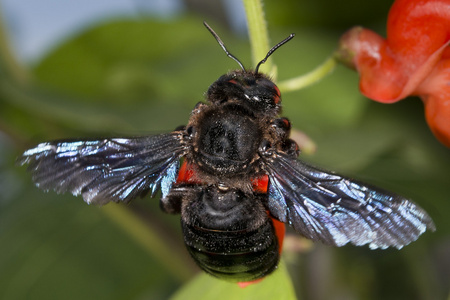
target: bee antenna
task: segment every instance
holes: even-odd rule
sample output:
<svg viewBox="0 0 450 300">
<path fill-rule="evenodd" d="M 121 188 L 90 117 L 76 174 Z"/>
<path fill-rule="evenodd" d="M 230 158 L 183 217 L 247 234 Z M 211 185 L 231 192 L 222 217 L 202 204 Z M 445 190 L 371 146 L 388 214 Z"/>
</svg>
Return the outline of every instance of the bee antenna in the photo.
<svg viewBox="0 0 450 300">
<path fill-rule="evenodd" d="M 295 35 L 296 34 L 292 33 L 286 38 L 271 48 L 266 55 L 265 58 L 258 63 L 255 69 L 255 73 L 258 73 L 259 67 L 266 62 L 267 59 L 271 56 L 273 52 L 286 43 L 292 39 Z"/>
<path fill-rule="evenodd" d="M 244 72 L 246 71 L 242 63 L 233 55 L 228 51 L 223 42 L 220 38 L 208 24 L 204 21 L 203 23 L 204 25 L 210 32 L 214 37 L 225 52 L 229 58 L 231 58 L 238 63 L 241 68 Z"/>
</svg>

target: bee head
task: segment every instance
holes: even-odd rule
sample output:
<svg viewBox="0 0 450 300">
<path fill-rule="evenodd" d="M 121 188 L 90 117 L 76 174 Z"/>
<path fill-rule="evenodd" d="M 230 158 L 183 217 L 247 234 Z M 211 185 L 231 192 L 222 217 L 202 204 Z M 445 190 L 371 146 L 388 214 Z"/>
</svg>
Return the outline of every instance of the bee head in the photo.
<svg viewBox="0 0 450 300">
<path fill-rule="evenodd" d="M 207 93 L 207 100 L 212 103 L 217 104 L 221 104 L 229 102 L 234 102 L 245 106 L 249 109 L 256 113 L 262 113 L 266 115 L 273 116 L 277 115 L 280 111 L 281 97 L 280 91 L 273 81 L 269 79 L 266 75 L 259 73 L 259 68 L 270 56 L 273 52 L 293 38 L 294 34 L 289 35 L 287 38 L 277 44 L 269 50 L 264 59 L 258 63 L 254 71 L 247 71 L 239 60 L 229 52 L 220 38 L 206 22 L 204 22 L 205 27 L 208 29 L 228 56 L 237 62 L 242 69 L 234 71 L 222 76 L 214 83 L 210 87 Z"/>
</svg>

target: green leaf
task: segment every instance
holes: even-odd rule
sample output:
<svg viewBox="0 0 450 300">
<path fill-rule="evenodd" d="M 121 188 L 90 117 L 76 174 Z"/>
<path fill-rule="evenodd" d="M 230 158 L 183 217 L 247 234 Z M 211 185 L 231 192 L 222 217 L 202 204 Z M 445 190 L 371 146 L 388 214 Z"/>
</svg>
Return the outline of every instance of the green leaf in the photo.
<svg viewBox="0 0 450 300">
<path fill-rule="evenodd" d="M 195 278 L 180 289 L 170 300 L 187 300 L 191 299 L 200 300 L 227 300 L 231 299 L 236 300 L 256 299 L 285 300 L 295 300 L 296 298 L 292 283 L 283 260 L 279 264 L 278 269 L 272 274 L 264 278 L 262 282 L 250 285 L 244 288 L 240 288 L 236 283 L 230 283 L 213 277 L 204 273 L 199 274 Z"/>
</svg>

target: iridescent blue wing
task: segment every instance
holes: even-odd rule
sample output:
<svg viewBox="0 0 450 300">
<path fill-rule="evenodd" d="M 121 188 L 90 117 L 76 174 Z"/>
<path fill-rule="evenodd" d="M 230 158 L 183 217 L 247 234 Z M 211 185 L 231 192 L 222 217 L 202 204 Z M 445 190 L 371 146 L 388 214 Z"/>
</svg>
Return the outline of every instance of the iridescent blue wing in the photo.
<svg viewBox="0 0 450 300">
<path fill-rule="evenodd" d="M 182 144 L 182 136 L 178 131 L 173 133 L 133 138 L 111 138 L 96 140 L 72 141 L 66 140 L 42 143 L 24 152 L 18 161 L 21 165 L 28 164 L 28 168 L 36 185 L 43 190 L 53 190 L 59 193 L 70 192 L 74 195 L 81 195 L 87 203 L 104 204 L 110 201 L 119 202 L 127 202 L 149 191 L 154 194 L 160 187 L 164 196 L 168 193 L 177 175 L 180 157 L 185 153 Z"/>
<path fill-rule="evenodd" d="M 350 243 L 358 246 L 368 244 L 371 249 L 382 248 L 393 246 L 399 249 L 415 240 L 428 229 L 434 231 L 435 227 L 431 219 L 425 211 L 413 202 L 403 197 L 336 174 L 315 168 L 284 154 L 279 153 L 266 159 L 266 167 L 269 177 L 269 195 L 268 206 L 272 215 L 281 221 L 289 224 L 306 237 L 329 245 L 340 246 Z"/>
</svg>

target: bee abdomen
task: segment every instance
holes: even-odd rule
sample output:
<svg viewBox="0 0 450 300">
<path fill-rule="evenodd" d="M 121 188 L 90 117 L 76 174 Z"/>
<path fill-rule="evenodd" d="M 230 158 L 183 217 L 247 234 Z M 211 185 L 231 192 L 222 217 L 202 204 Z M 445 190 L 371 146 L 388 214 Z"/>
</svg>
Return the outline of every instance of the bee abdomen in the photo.
<svg viewBox="0 0 450 300">
<path fill-rule="evenodd" d="M 261 278 L 269 274 L 276 269 L 279 260 L 278 243 L 271 220 L 269 218 L 263 225 L 256 229 L 251 231 L 243 230 L 238 231 L 210 230 L 189 225 L 182 221 L 182 226 L 185 239 L 185 243 L 189 252 L 200 268 L 212 275 L 221 279 L 234 282 L 239 282 L 250 281 Z"/>
<path fill-rule="evenodd" d="M 249 281 L 264 277 L 276 268 L 279 258 L 279 245 L 272 222 L 268 216 L 260 199 L 255 195 L 248 196 L 237 188 L 223 191 L 213 185 L 204 189 L 195 196 L 184 203 L 182 210 L 182 228 L 187 248 L 193 258 L 202 269 L 213 276 L 230 281 L 238 282 Z"/>
</svg>

